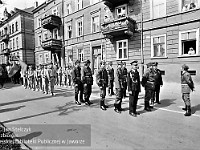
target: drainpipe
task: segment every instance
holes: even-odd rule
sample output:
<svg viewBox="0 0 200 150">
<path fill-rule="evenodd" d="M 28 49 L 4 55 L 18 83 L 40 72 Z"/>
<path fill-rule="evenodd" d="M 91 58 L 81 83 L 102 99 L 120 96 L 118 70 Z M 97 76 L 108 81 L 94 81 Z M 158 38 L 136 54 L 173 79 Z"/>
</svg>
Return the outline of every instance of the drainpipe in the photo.
<svg viewBox="0 0 200 150">
<path fill-rule="evenodd" d="M 144 59 L 143 46 L 143 10 L 142 5 L 143 7 L 143 2 L 142 1 L 144 0 L 141 0 L 141 63 L 142 73 L 143 76 L 144 72 Z"/>
<path fill-rule="evenodd" d="M 65 68 L 65 41 L 64 26 L 64 0 L 62 0 L 62 16 L 61 16 L 63 24 L 62 22 L 62 35 L 63 33 L 62 37 L 62 41 L 61 56 L 61 64 L 62 68 Z"/>
</svg>

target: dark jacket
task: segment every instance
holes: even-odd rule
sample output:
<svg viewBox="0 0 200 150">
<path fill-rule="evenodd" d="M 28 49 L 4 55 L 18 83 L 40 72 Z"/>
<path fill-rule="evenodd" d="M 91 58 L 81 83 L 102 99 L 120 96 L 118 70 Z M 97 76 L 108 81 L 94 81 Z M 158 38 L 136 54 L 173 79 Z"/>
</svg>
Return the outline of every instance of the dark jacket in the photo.
<svg viewBox="0 0 200 150">
<path fill-rule="evenodd" d="M 181 78 L 181 84 L 187 84 L 192 91 L 194 90 L 194 84 L 190 74 L 186 71 L 184 71 L 183 73 L 182 71 Z"/>
<path fill-rule="evenodd" d="M 128 71 L 126 67 L 122 67 L 123 80 L 123 82 L 127 82 L 127 77 Z"/>
<path fill-rule="evenodd" d="M 114 69 L 113 68 L 109 66 L 107 69 L 108 77 L 109 80 L 114 80 Z"/>
<path fill-rule="evenodd" d="M 162 75 L 160 70 L 158 69 L 156 69 L 155 72 L 155 85 L 163 85 Z"/>
<path fill-rule="evenodd" d="M 105 68 L 100 68 L 97 73 L 96 78 L 97 85 L 100 87 L 107 87 L 108 85 L 108 76 L 107 72 Z"/>
<path fill-rule="evenodd" d="M 84 66 L 84 68 L 82 70 L 82 83 L 85 84 L 93 85 L 93 80 L 92 71 L 90 67 Z"/>
<path fill-rule="evenodd" d="M 82 83 L 81 80 L 81 68 L 79 67 L 74 67 L 73 71 L 72 72 L 72 79 L 74 84 L 81 84 Z"/>
<path fill-rule="evenodd" d="M 146 90 L 154 90 L 155 88 L 155 72 L 152 70 L 148 68 L 144 74 L 143 73 L 142 82 L 142 86 L 145 87 Z"/>
<path fill-rule="evenodd" d="M 136 91 L 140 92 L 141 91 L 140 84 L 140 76 L 138 71 L 136 70 L 137 71 L 130 70 L 128 73 L 127 81 L 128 87 L 128 91 Z"/>
</svg>

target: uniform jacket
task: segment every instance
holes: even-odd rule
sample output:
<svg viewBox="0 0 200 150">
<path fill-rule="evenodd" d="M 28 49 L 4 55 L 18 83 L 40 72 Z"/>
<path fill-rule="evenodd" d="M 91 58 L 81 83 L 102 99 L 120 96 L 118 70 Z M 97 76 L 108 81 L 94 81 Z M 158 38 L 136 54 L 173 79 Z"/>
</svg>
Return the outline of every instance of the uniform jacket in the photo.
<svg viewBox="0 0 200 150">
<path fill-rule="evenodd" d="M 126 67 L 122 67 L 123 80 L 125 83 L 127 81 L 127 77 L 128 71 Z"/>
<path fill-rule="evenodd" d="M 183 71 L 181 75 L 181 84 L 187 84 L 192 91 L 193 91 L 194 87 L 194 84 L 190 74 L 186 71 Z"/>
<path fill-rule="evenodd" d="M 74 84 L 82 84 L 81 77 L 81 68 L 79 67 L 74 67 L 73 71 L 72 72 L 72 79 Z"/>
<path fill-rule="evenodd" d="M 108 76 L 107 72 L 105 68 L 100 68 L 97 73 L 96 78 L 97 85 L 100 87 L 107 87 L 108 85 Z"/>
<path fill-rule="evenodd" d="M 149 89 L 154 90 L 155 88 L 155 79 L 156 75 L 155 77 L 155 72 L 152 70 L 148 68 L 144 74 L 143 73 L 142 82 L 142 86 L 146 88 L 144 89 Z"/>
<path fill-rule="evenodd" d="M 49 68 L 51 69 L 47 69 L 47 78 L 50 80 L 51 77 L 55 77 L 54 78 L 56 77 L 56 73 L 57 73 L 55 69 L 53 68 Z"/>
<path fill-rule="evenodd" d="M 84 66 L 82 70 L 82 80 L 83 84 L 86 84 L 93 85 L 93 80 L 92 71 L 90 67 Z"/>
<path fill-rule="evenodd" d="M 114 80 L 114 70 L 110 65 L 107 69 L 108 77 L 109 80 Z"/>
<path fill-rule="evenodd" d="M 119 67 L 115 72 L 115 88 L 119 88 L 119 89 L 123 88 L 123 85 L 122 85 L 124 77 L 122 71 L 121 67 L 120 69 Z"/>
<path fill-rule="evenodd" d="M 128 72 L 127 82 L 128 86 L 128 91 L 136 91 L 140 92 L 141 91 L 140 84 L 140 76 L 138 71 L 136 69 L 135 71 L 131 70 Z"/>
<path fill-rule="evenodd" d="M 163 85 L 162 75 L 160 70 L 158 69 L 156 69 L 155 72 L 155 85 Z"/>
<path fill-rule="evenodd" d="M 28 72 L 28 78 L 33 78 L 34 76 L 34 70 L 33 69 L 29 69 Z"/>
</svg>

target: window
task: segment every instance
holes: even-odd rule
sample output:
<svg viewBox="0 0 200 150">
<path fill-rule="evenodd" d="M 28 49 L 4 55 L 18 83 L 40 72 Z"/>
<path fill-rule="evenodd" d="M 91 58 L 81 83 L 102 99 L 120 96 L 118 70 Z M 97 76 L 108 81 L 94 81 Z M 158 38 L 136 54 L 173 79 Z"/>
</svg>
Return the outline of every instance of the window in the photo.
<svg viewBox="0 0 200 150">
<path fill-rule="evenodd" d="M 76 5 L 77 9 L 78 10 L 79 10 L 83 8 L 83 4 L 82 0 L 76 0 L 77 2 L 77 7 Z"/>
<path fill-rule="evenodd" d="M 12 40 L 10 40 L 10 49 L 12 49 Z"/>
<path fill-rule="evenodd" d="M 12 33 L 12 29 L 10 25 L 9 27 L 9 31 L 10 29 L 9 33 L 11 34 Z"/>
<path fill-rule="evenodd" d="M 124 40 L 117 41 L 116 45 L 117 44 L 116 48 L 117 46 L 117 59 L 127 59 L 128 57 L 128 40 L 126 40 L 128 39 Z"/>
<path fill-rule="evenodd" d="M 40 34 L 38 37 L 38 45 L 39 47 L 42 43 L 42 36 Z"/>
<path fill-rule="evenodd" d="M 43 62 L 43 57 L 41 53 L 39 56 L 39 64 L 42 64 Z"/>
<path fill-rule="evenodd" d="M 67 24 L 67 36 L 68 40 L 70 38 L 72 38 L 72 27 L 71 23 L 69 24 Z"/>
<path fill-rule="evenodd" d="M 18 37 L 16 37 L 16 44 L 17 50 L 19 48 Z"/>
<path fill-rule="evenodd" d="M 45 38 L 42 40 L 47 40 L 48 39 L 48 35 L 47 32 L 42 33 L 45 35 L 43 37 Z"/>
<path fill-rule="evenodd" d="M 93 17 L 92 18 L 92 33 L 97 32 L 100 30 L 100 24 L 99 19 L 100 21 L 99 16 L 95 16 Z"/>
<path fill-rule="evenodd" d="M 16 31 L 18 31 L 18 22 L 15 23 Z"/>
<path fill-rule="evenodd" d="M 184 31 L 179 33 L 179 55 L 196 55 L 198 54 L 199 42 L 199 29 L 193 29 L 195 30 Z M 193 51 L 190 50 L 194 49 L 193 50 Z"/>
<path fill-rule="evenodd" d="M 12 33 L 14 33 L 14 24 L 12 24 Z"/>
<path fill-rule="evenodd" d="M 54 29 L 53 32 L 53 37 L 54 39 L 58 39 L 58 29 Z"/>
<path fill-rule="evenodd" d="M 45 63 L 48 63 L 49 61 L 49 53 L 45 53 L 44 58 Z"/>
<path fill-rule="evenodd" d="M 83 49 L 78 49 L 78 60 L 82 61 L 80 62 L 84 61 L 84 53 Z"/>
<path fill-rule="evenodd" d="M 39 19 L 37 20 L 38 22 L 38 26 L 37 24 L 38 28 L 41 27 L 41 18 L 37 18 Z"/>
<path fill-rule="evenodd" d="M 82 17 L 81 19 L 77 20 L 76 27 L 77 25 L 77 31 L 76 29 L 77 33 L 77 37 L 80 36 L 84 35 L 83 34 L 83 24 Z"/>
<path fill-rule="evenodd" d="M 101 1 L 99 0 L 90 0 L 90 3 L 91 5 L 97 3 Z"/>
<path fill-rule="evenodd" d="M 181 9 L 182 11 L 186 11 L 194 9 L 198 7 L 199 7 L 199 0 L 181 0 Z"/>
<path fill-rule="evenodd" d="M 53 9 L 52 10 L 52 14 L 58 16 L 58 8 L 57 7 Z"/>
<path fill-rule="evenodd" d="M 115 12 L 116 10 L 116 18 L 122 18 L 127 16 L 127 5 L 120 5 L 122 6 L 116 7 Z"/>
<path fill-rule="evenodd" d="M 151 0 L 151 4 L 152 2 L 151 7 L 152 5 L 151 12 L 151 18 L 157 18 L 166 16 L 166 0 Z"/>
<path fill-rule="evenodd" d="M 13 51 L 15 48 L 15 42 L 13 38 Z"/>
<path fill-rule="evenodd" d="M 66 4 L 66 15 L 72 14 L 71 13 L 71 4 Z"/>
<path fill-rule="evenodd" d="M 153 36 L 151 39 L 152 43 L 151 41 L 151 57 L 166 57 L 166 35 L 161 35 L 157 36 Z"/>
</svg>

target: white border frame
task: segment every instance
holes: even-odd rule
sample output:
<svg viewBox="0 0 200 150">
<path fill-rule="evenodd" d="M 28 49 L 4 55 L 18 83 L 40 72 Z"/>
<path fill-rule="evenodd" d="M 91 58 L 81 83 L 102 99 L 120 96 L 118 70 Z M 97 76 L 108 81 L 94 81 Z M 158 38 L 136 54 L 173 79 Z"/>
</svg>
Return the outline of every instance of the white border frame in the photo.
<svg viewBox="0 0 200 150">
<path fill-rule="evenodd" d="M 149 0 L 150 6 L 150 18 L 153 19 L 158 19 L 154 17 L 153 12 L 153 0 Z M 167 0 L 165 0 L 165 12 L 166 12 L 165 16 L 159 17 L 157 18 L 161 18 L 167 16 Z M 160 0 L 158 1 L 162 1 L 164 0 Z"/>
</svg>

